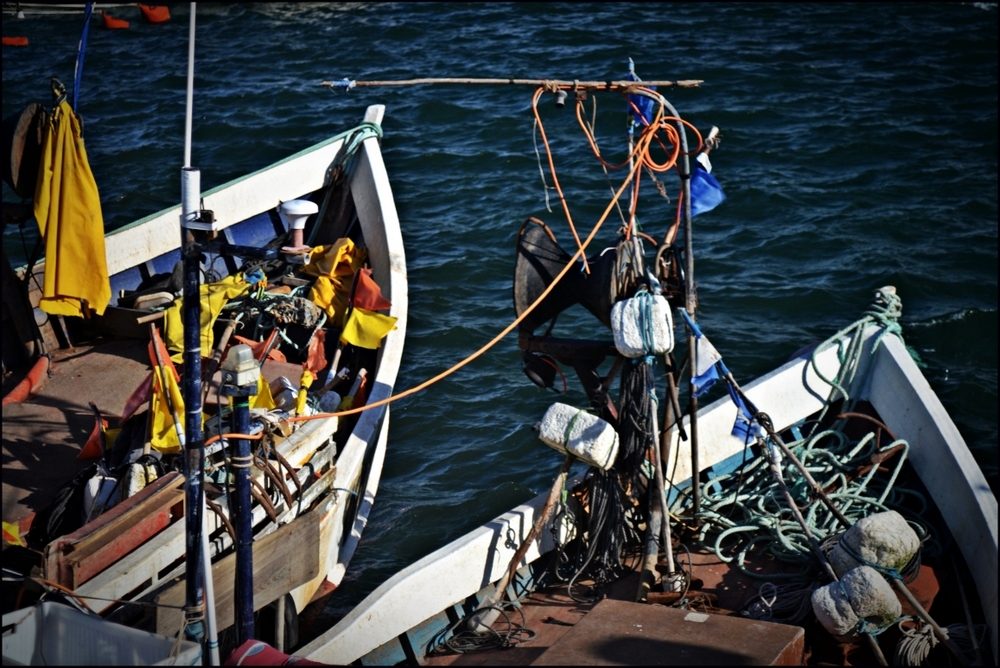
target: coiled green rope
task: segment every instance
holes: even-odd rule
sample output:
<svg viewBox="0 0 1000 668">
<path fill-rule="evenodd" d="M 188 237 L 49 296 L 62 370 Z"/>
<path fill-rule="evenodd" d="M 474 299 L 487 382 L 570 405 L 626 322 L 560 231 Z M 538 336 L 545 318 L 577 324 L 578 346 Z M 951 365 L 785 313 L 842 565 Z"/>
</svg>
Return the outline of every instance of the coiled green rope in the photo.
<svg viewBox="0 0 1000 668">
<path fill-rule="evenodd" d="M 905 516 L 924 542 L 929 538 L 921 520 L 922 511 L 914 512 L 906 508 L 915 500 L 921 509 L 927 509 L 927 500 L 914 490 L 896 490 L 894 486 L 909 453 L 909 445 L 901 439 L 880 447 L 873 432 L 853 441 L 842 431 L 848 420 L 843 419 L 824 429 L 819 428 L 833 402 L 842 400 L 845 412 L 856 404 L 849 392 L 860 370 L 871 368 L 864 363 L 864 330 L 871 325 L 881 326 L 868 354 L 873 354 L 887 334 L 903 337 L 898 321 L 903 305 L 894 290 L 882 288 L 862 318 L 816 347 L 809 364 L 832 389 L 825 405 L 813 423 L 812 432 L 787 445 L 823 489 L 834 490 L 827 495 L 851 523 L 875 512 L 893 509 Z M 769 469 L 766 453 L 762 452 L 732 472 L 702 482 L 699 541 L 714 552 L 718 560 L 732 564 L 749 577 L 767 580 L 799 580 L 812 578 L 807 568 L 795 573 L 762 574 L 748 568 L 747 554 L 767 552 L 783 563 L 807 565 L 812 558 L 810 542 L 785 502 L 779 485 Z M 802 511 L 810 530 L 819 541 L 839 535 L 844 529 L 826 505 L 816 502 L 805 479 L 791 462 L 781 461 L 781 471 L 794 501 Z M 841 368 L 832 379 L 822 375 L 816 362 L 819 353 L 836 345 Z M 875 461 L 896 448 L 895 467 L 886 475 Z M 672 505 L 672 512 L 682 514 L 689 509 L 692 494 L 679 494 Z"/>
</svg>

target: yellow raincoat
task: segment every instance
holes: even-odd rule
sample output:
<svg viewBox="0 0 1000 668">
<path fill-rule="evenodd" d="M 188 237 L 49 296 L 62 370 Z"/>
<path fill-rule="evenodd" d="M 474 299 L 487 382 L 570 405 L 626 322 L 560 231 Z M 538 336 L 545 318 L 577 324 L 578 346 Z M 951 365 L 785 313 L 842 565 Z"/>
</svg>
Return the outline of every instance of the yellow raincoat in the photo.
<svg viewBox="0 0 1000 668">
<path fill-rule="evenodd" d="M 45 129 L 39 173 L 34 200 L 34 214 L 45 243 L 45 266 L 42 296 L 40 306 L 45 312 L 55 315 L 89 316 L 91 310 L 103 315 L 111 296 L 111 292 L 105 252 L 104 226 L 98 189 L 87 159 L 79 121 L 68 103 L 63 100 L 53 112 Z"/>
<path fill-rule="evenodd" d="M 325 310 L 332 324 L 337 327 L 343 326 L 347 308 L 347 303 L 354 275 L 367 257 L 367 249 L 355 246 L 349 238 L 338 239 L 333 245 L 314 247 L 310 252 L 310 262 L 303 267 L 303 273 L 318 277 L 309 293 L 309 299 Z"/>
</svg>

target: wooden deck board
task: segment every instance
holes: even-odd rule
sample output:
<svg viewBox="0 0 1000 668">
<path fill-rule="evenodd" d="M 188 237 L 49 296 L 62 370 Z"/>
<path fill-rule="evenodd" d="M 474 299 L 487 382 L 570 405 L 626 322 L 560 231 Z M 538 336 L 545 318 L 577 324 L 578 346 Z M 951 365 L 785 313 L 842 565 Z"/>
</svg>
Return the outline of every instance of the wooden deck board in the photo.
<svg viewBox="0 0 1000 668">
<path fill-rule="evenodd" d="M 52 374 L 38 395 L 29 402 L 4 406 L 2 411 L 3 471 L 3 521 L 16 521 L 40 510 L 48 503 L 56 490 L 71 479 L 86 463 L 76 458 L 94 426 L 94 416 L 87 402 L 94 401 L 103 414 L 120 415 L 127 399 L 150 370 L 144 342 L 131 340 L 116 340 L 56 352 L 53 356 Z"/>
</svg>

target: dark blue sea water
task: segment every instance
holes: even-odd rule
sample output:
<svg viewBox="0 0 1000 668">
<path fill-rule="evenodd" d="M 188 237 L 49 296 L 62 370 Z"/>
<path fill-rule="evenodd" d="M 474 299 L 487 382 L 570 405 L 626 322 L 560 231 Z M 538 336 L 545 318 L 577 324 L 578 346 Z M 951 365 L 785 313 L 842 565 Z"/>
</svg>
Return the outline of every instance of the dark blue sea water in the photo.
<svg viewBox="0 0 1000 668">
<path fill-rule="evenodd" d="M 997 4 L 485 4 L 203 4 L 199 8 L 193 157 L 207 188 L 280 159 L 359 122 L 367 104 L 386 104 L 383 149 L 402 224 L 410 281 L 409 331 L 398 388 L 410 388 L 469 354 L 510 322 L 514 238 L 521 222 L 531 214 L 551 224 L 565 247 L 572 243 L 560 212 L 548 213 L 532 138 L 531 89 L 509 87 L 368 88 L 335 93 L 317 84 L 326 78 L 392 79 L 425 76 L 621 79 L 630 56 L 644 79 L 703 79 L 701 88 L 665 91 L 678 111 L 699 128 L 721 127 L 724 141 L 711 158 L 729 200 L 696 220 L 694 239 L 701 322 L 739 381 L 748 381 L 858 318 L 877 286 L 896 285 L 904 303 L 904 335 L 926 363 L 925 374 L 961 430 L 995 491 L 997 487 Z M 560 459 L 529 430 L 554 397 L 527 382 L 513 334 L 479 360 L 435 387 L 393 406 L 389 450 L 374 513 L 330 617 L 341 614 L 395 571 L 548 486 Z M 177 5 L 167 25 L 144 25 L 133 7 L 116 12 L 133 23 L 128 31 L 105 31 L 94 21 L 86 54 L 79 107 L 109 229 L 179 201 L 187 43 L 187 6 Z M 71 83 L 82 17 L 5 18 L 3 35 L 28 35 L 29 47 L 3 49 L 3 116 L 35 101 L 49 103 L 49 76 Z M 577 225 L 588 230 L 608 201 L 608 184 L 584 142 L 570 105 L 560 111 L 547 98 L 541 112 Z M 624 104 L 613 94 L 598 99 L 598 134 L 606 151 L 622 155 Z M 672 207 L 650 192 L 639 209 L 646 230 L 661 236 Z M 8 254 L 19 255 L 20 233 L 12 228 L 3 237 Z M 616 226 L 610 222 L 594 246 L 611 244 Z M 568 403 L 586 404 L 585 396 L 571 385 Z"/>
</svg>

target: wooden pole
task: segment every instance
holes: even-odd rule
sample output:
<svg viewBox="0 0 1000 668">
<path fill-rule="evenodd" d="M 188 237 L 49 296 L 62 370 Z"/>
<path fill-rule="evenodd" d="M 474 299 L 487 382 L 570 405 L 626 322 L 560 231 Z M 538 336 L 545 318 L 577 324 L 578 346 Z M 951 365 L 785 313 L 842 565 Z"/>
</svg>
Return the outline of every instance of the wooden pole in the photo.
<svg viewBox="0 0 1000 668">
<path fill-rule="evenodd" d="M 382 80 L 358 81 L 345 79 L 337 81 L 323 81 L 319 85 L 332 88 L 343 88 L 348 89 L 358 87 L 433 85 L 518 85 L 538 87 L 565 88 L 592 91 L 631 91 L 638 87 L 656 86 L 661 87 L 681 87 L 686 88 L 699 87 L 703 80 L 681 80 L 673 81 L 665 80 L 643 81 L 575 81 L 544 79 L 485 78 L 437 78 L 432 77 L 401 80 Z"/>
</svg>

